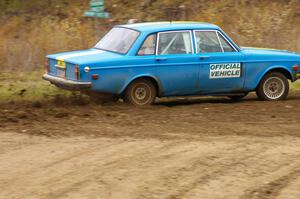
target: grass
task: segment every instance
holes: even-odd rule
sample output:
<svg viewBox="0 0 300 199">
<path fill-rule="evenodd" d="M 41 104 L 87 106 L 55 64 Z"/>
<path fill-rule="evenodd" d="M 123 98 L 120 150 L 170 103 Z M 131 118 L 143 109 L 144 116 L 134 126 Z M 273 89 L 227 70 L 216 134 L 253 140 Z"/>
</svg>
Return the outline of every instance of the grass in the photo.
<svg viewBox="0 0 300 199">
<path fill-rule="evenodd" d="M 297 81 L 293 83 L 291 83 L 291 90 L 300 90 L 300 80 Z"/>
<path fill-rule="evenodd" d="M 72 92 L 62 90 L 57 88 L 46 81 L 42 80 L 42 71 L 27 73 L 19 73 L 15 74 L 9 73 L 0 73 L 0 102 L 15 101 L 36 101 L 50 99 L 55 98 L 58 96 L 70 96 Z"/>
</svg>

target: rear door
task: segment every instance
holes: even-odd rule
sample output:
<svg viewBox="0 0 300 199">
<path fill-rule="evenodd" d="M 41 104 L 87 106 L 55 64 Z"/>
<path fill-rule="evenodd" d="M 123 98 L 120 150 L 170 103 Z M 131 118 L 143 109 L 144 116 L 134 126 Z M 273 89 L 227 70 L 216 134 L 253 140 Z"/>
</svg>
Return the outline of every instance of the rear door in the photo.
<svg viewBox="0 0 300 199">
<path fill-rule="evenodd" d="M 158 33 L 157 43 L 156 56 L 155 60 L 157 68 L 157 77 L 159 77 L 163 90 L 163 95 L 167 96 L 184 95 L 191 95 L 196 94 L 199 90 L 199 57 L 194 52 L 193 39 L 191 30 L 183 30 L 179 31 L 170 31 Z"/>
<path fill-rule="evenodd" d="M 243 90 L 245 77 L 244 62 L 244 55 L 235 48 L 226 38 L 221 32 L 212 30 L 198 30 L 194 32 L 196 43 L 196 51 L 200 59 L 199 80 L 200 93 L 204 94 L 209 93 L 219 93 L 236 92 L 240 92 Z"/>
</svg>

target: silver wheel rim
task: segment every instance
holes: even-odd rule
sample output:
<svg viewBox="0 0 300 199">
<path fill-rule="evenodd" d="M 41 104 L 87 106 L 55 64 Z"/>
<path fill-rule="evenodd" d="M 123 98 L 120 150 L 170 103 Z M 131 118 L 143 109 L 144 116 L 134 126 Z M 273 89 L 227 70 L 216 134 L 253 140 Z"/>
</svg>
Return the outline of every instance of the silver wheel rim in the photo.
<svg viewBox="0 0 300 199">
<path fill-rule="evenodd" d="M 139 100 L 144 100 L 146 96 L 146 92 L 147 92 L 145 88 L 142 88 L 140 87 L 136 89 L 135 92 L 135 97 Z"/>
<path fill-rule="evenodd" d="M 264 94 L 268 97 L 268 98 L 273 100 L 278 99 L 284 94 L 285 90 L 285 86 L 284 82 L 281 78 L 277 77 L 270 77 L 264 82 L 263 89 Z"/>
<path fill-rule="evenodd" d="M 131 94 L 133 97 L 133 99 L 136 104 L 143 105 L 148 104 L 151 99 L 151 89 L 147 84 L 143 83 L 138 83 L 140 84 L 135 85 L 133 89 L 132 90 Z"/>
</svg>

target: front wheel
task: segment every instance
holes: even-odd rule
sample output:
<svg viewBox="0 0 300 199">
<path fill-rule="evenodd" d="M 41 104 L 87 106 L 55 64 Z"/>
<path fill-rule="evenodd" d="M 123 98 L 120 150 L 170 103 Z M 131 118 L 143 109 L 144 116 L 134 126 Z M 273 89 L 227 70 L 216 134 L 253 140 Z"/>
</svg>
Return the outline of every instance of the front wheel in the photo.
<svg viewBox="0 0 300 199">
<path fill-rule="evenodd" d="M 154 103 L 157 95 L 157 91 L 156 87 L 151 80 L 145 79 L 140 79 L 131 83 L 126 90 L 124 96 L 124 101 L 130 104 L 137 106 L 141 106 L 150 105 Z"/>
<path fill-rule="evenodd" d="M 289 84 L 287 79 L 282 73 L 276 72 L 271 72 L 264 76 L 259 85 L 256 91 L 257 95 L 261 100 L 274 101 L 283 100 L 287 98 L 289 91 Z"/>
</svg>

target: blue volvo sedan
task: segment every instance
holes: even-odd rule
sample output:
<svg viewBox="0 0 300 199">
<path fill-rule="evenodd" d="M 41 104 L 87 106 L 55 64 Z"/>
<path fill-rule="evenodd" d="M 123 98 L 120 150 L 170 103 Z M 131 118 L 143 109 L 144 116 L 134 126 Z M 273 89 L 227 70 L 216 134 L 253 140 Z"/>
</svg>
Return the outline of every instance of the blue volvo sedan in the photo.
<svg viewBox="0 0 300 199">
<path fill-rule="evenodd" d="M 287 98 L 289 90 L 288 80 L 293 82 L 300 78 L 300 55 L 295 53 L 282 50 L 250 48 L 240 47 L 236 44 L 217 26 L 212 24 L 196 22 L 159 22 L 155 23 L 143 23 L 120 25 L 114 27 L 91 49 L 79 51 L 47 55 L 47 73 L 42 77 L 46 80 L 61 88 L 81 91 L 88 94 L 106 94 L 123 98 L 125 102 L 135 105 L 149 105 L 154 103 L 157 97 L 176 96 L 210 95 L 227 96 L 233 99 L 240 99 L 244 97 L 250 92 L 255 91 L 260 100 L 282 100 Z"/>
</svg>

